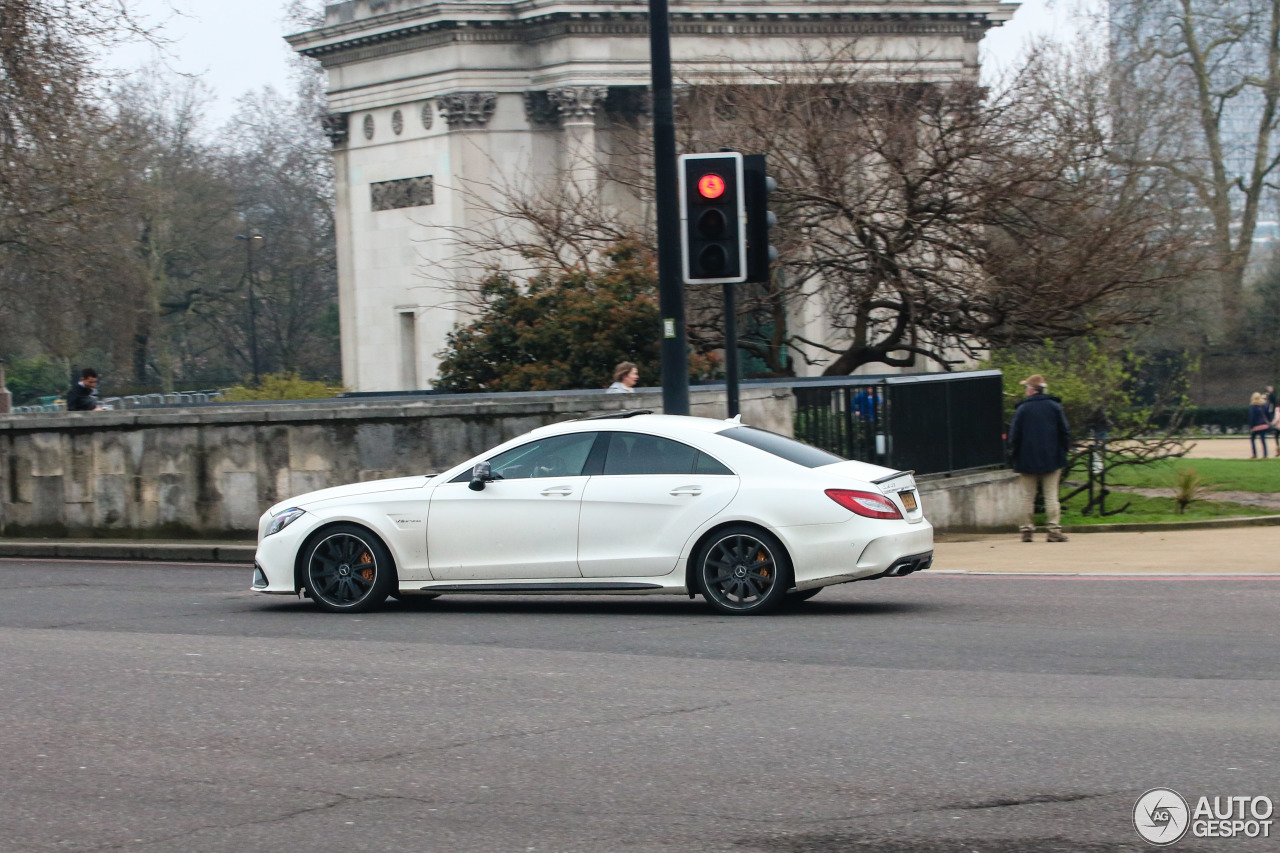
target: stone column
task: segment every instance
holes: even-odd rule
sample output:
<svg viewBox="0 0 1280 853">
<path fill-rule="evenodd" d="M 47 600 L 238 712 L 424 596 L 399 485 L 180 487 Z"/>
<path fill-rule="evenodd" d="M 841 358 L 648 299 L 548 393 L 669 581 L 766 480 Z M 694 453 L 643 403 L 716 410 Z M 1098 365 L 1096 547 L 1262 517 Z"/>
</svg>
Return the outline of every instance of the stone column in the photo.
<svg viewBox="0 0 1280 853">
<path fill-rule="evenodd" d="M 563 130 L 562 168 L 567 177 L 585 194 L 593 194 L 598 184 L 598 157 L 595 134 L 595 118 L 597 109 L 602 107 L 608 92 L 607 87 L 601 86 L 556 87 L 547 92 L 548 99 L 558 112 Z"/>
</svg>

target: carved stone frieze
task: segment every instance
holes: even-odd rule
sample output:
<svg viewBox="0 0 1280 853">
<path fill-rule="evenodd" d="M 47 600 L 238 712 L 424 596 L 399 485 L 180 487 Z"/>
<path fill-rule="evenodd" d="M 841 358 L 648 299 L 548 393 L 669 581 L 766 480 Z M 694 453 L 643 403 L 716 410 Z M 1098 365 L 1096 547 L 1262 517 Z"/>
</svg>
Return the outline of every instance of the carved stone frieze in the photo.
<svg viewBox="0 0 1280 853">
<path fill-rule="evenodd" d="M 375 132 L 375 126 L 372 114 L 366 114 L 363 120 L 363 134 L 366 140 L 372 140 Z"/>
<path fill-rule="evenodd" d="M 324 131 L 329 138 L 332 146 L 336 148 L 345 147 L 349 139 L 349 113 L 330 113 L 323 116 L 321 120 Z"/>
<path fill-rule="evenodd" d="M 429 101 L 423 104 L 420 113 L 420 117 L 422 125 L 425 130 L 431 130 L 434 120 L 434 112 L 432 107 L 432 103 Z"/>
<path fill-rule="evenodd" d="M 549 89 L 546 94 L 549 101 L 557 110 L 562 121 L 584 120 L 593 118 L 598 107 L 602 106 L 608 93 L 608 88 L 604 86 L 575 86 Z"/>
<path fill-rule="evenodd" d="M 402 134 L 404 126 L 404 121 L 402 111 L 398 109 L 392 113 L 392 125 L 393 133 L 398 136 Z"/>
<path fill-rule="evenodd" d="M 433 176 L 422 176 L 374 183 L 370 185 L 372 207 L 373 211 L 380 211 L 430 205 L 434 203 Z"/>
<path fill-rule="evenodd" d="M 498 96 L 496 92 L 463 92 L 446 95 L 436 98 L 436 106 L 444 117 L 450 129 L 459 129 L 485 126 L 495 111 Z"/>
</svg>

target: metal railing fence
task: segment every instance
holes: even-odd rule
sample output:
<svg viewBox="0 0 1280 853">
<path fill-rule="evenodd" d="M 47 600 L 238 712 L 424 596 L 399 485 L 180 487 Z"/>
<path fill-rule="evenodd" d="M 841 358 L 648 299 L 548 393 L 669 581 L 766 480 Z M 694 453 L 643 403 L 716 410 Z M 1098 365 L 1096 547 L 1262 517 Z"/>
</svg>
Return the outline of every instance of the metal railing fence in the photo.
<svg viewBox="0 0 1280 853">
<path fill-rule="evenodd" d="M 796 399 L 795 438 L 850 458 L 923 474 L 941 473 L 1004 465 L 1005 459 L 1001 372 L 993 370 L 897 376 L 849 377 L 794 385 Z"/>
<path fill-rule="evenodd" d="M 226 389 L 209 389 L 209 390 L 106 397 L 99 400 L 103 407 L 117 410 L 122 409 L 140 409 L 185 406 L 213 402 L 221 398 Z M 13 407 L 12 414 L 66 412 L 66 402 L 59 398 L 44 398 L 39 403 Z"/>
</svg>

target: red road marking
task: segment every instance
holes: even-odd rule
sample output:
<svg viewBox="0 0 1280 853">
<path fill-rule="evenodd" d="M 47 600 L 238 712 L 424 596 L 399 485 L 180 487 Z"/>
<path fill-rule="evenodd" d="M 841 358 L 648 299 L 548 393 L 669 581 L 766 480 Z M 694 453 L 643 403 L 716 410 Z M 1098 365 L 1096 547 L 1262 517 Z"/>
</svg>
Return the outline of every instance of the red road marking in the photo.
<svg viewBox="0 0 1280 853">
<path fill-rule="evenodd" d="M 968 572 L 942 572 L 931 575 L 927 573 L 914 576 L 941 578 L 977 577 L 991 579 L 1007 577 L 1025 579 L 1081 580 L 1130 581 L 1158 580 L 1163 581 L 1216 581 L 1220 580 L 1239 581 L 1280 581 L 1280 575 L 1124 575 L 1090 574 L 989 572 L 990 573 Z"/>
</svg>

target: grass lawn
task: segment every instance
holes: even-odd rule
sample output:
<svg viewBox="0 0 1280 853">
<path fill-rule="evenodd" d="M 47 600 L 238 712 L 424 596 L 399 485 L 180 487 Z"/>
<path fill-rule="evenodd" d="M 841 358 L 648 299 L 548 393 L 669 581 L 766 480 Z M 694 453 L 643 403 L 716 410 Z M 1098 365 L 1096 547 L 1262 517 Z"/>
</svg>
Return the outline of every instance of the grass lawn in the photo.
<svg viewBox="0 0 1280 853">
<path fill-rule="evenodd" d="M 1110 473 L 1109 484 L 1149 488 L 1171 488 L 1174 484 L 1176 470 L 1191 467 L 1216 490 L 1234 490 L 1254 492 L 1280 492 L 1280 459 L 1254 460 L 1180 458 L 1161 461 L 1144 466 L 1126 467 Z M 1076 472 L 1072 479 L 1083 479 L 1083 472 Z"/>
<path fill-rule="evenodd" d="M 1063 506 L 1062 524 L 1067 525 L 1192 521 L 1245 516 L 1268 515 L 1275 513 L 1263 508 L 1244 504 L 1204 501 L 1192 503 L 1182 515 L 1178 514 L 1176 504 L 1172 498 L 1155 498 L 1129 493 L 1112 492 L 1107 498 L 1107 510 L 1113 511 L 1129 503 L 1127 511 L 1100 518 L 1096 512 L 1088 516 L 1083 516 L 1079 513 L 1085 502 L 1084 497 L 1079 495 Z M 1043 516 L 1038 514 L 1037 521 L 1043 525 Z"/>
</svg>

